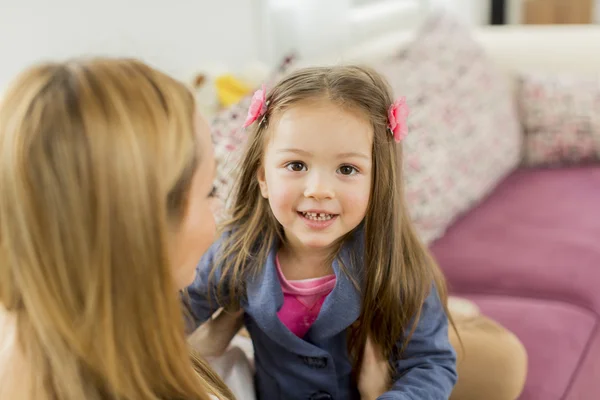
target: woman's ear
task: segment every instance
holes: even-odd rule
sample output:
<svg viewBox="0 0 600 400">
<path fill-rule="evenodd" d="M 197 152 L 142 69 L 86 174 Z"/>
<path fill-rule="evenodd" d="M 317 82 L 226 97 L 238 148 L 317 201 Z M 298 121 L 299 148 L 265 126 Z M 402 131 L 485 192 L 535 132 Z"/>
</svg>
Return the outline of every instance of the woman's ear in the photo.
<svg viewBox="0 0 600 400">
<path fill-rule="evenodd" d="M 257 179 L 260 187 L 261 193 L 262 196 L 266 199 L 268 199 L 268 188 L 265 175 L 265 171 L 263 166 L 260 166 L 257 171 Z"/>
</svg>

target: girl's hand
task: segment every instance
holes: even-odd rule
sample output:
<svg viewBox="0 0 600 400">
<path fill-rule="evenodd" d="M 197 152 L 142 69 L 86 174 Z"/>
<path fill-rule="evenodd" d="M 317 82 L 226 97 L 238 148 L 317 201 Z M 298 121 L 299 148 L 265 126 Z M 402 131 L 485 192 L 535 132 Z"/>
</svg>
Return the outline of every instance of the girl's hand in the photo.
<svg viewBox="0 0 600 400">
<path fill-rule="evenodd" d="M 390 386 L 390 372 L 388 360 L 383 357 L 383 354 L 377 346 L 372 341 L 369 336 L 366 342 L 361 370 L 358 380 L 358 389 L 362 400 L 374 400 L 388 390 Z"/>
<path fill-rule="evenodd" d="M 214 317 L 203 324 L 188 337 L 188 342 L 196 351 L 200 355 L 204 357 L 217 357 L 223 354 L 227 349 L 231 341 L 243 325 L 243 310 L 231 311 L 222 310 L 216 313 Z"/>
</svg>

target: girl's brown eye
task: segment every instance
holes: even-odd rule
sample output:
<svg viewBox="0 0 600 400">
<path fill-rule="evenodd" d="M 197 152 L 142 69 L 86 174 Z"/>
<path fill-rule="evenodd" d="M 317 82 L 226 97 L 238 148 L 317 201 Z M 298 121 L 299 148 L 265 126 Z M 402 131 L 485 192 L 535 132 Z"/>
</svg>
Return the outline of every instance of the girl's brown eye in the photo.
<svg viewBox="0 0 600 400">
<path fill-rule="evenodd" d="M 285 167 L 289 170 L 295 172 L 301 172 L 307 169 L 304 163 L 300 162 L 291 162 Z"/>
<path fill-rule="evenodd" d="M 340 174 L 348 176 L 351 175 L 353 175 L 358 172 L 356 168 L 352 166 L 348 165 L 343 165 L 345 166 L 341 166 L 338 170 Z"/>
</svg>

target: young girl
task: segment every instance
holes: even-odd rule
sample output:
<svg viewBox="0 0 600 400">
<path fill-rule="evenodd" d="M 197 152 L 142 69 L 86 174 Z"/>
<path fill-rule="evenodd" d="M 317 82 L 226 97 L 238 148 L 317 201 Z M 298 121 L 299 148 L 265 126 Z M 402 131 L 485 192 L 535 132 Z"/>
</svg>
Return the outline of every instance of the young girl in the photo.
<svg viewBox="0 0 600 400">
<path fill-rule="evenodd" d="M 219 306 L 244 308 L 246 325 L 254 343 L 257 393 L 260 399 L 403 399 L 448 399 L 456 380 L 455 353 L 449 342 L 445 287 L 442 275 L 411 227 L 402 193 L 401 152 L 396 143 L 405 136 L 407 109 L 402 99 L 394 102 L 386 84 L 376 72 L 358 67 L 308 68 L 290 74 L 267 94 L 259 90 L 254 97 L 245 126 L 253 126 L 237 180 L 231 220 L 227 222 L 221 239 L 207 252 L 198 265 L 196 279 L 189 289 L 189 307 L 197 324 L 207 321 Z M 365 393 L 358 381 L 366 349 L 373 348 L 389 361 L 391 384 L 377 393 Z"/>
<path fill-rule="evenodd" d="M 192 281 L 197 260 L 214 240 L 214 221 L 210 207 L 214 162 L 207 124 L 196 115 L 194 97 L 184 85 L 138 61 L 113 59 L 96 59 L 35 66 L 22 73 L 5 94 L 0 108 L 0 345 L 0 398 L 26 400 L 102 400 L 231 399 L 229 391 L 202 361 L 190 355 L 185 337 L 178 292 Z"/>
</svg>

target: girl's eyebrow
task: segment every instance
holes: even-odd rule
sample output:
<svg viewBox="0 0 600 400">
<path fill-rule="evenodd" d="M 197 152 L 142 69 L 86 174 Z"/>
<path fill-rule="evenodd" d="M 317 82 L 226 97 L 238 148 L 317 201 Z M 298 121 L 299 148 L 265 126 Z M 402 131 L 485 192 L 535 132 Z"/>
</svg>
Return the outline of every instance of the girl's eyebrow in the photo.
<svg viewBox="0 0 600 400">
<path fill-rule="evenodd" d="M 310 156 L 312 154 L 309 152 L 304 150 L 293 148 L 286 148 L 278 150 L 278 153 L 293 153 L 306 156 Z"/>
<path fill-rule="evenodd" d="M 335 156 L 339 159 L 344 158 L 362 158 L 370 161 L 370 156 L 364 153 L 358 152 L 348 152 L 344 153 L 340 153 Z M 278 151 L 278 153 L 293 153 L 305 156 L 313 155 L 309 152 L 304 150 L 292 148 L 286 148 Z"/>
<path fill-rule="evenodd" d="M 365 153 L 357 152 L 348 152 L 346 153 L 341 153 L 337 155 L 337 158 L 362 158 L 368 160 L 370 160 L 370 156 L 366 155 Z"/>
</svg>

